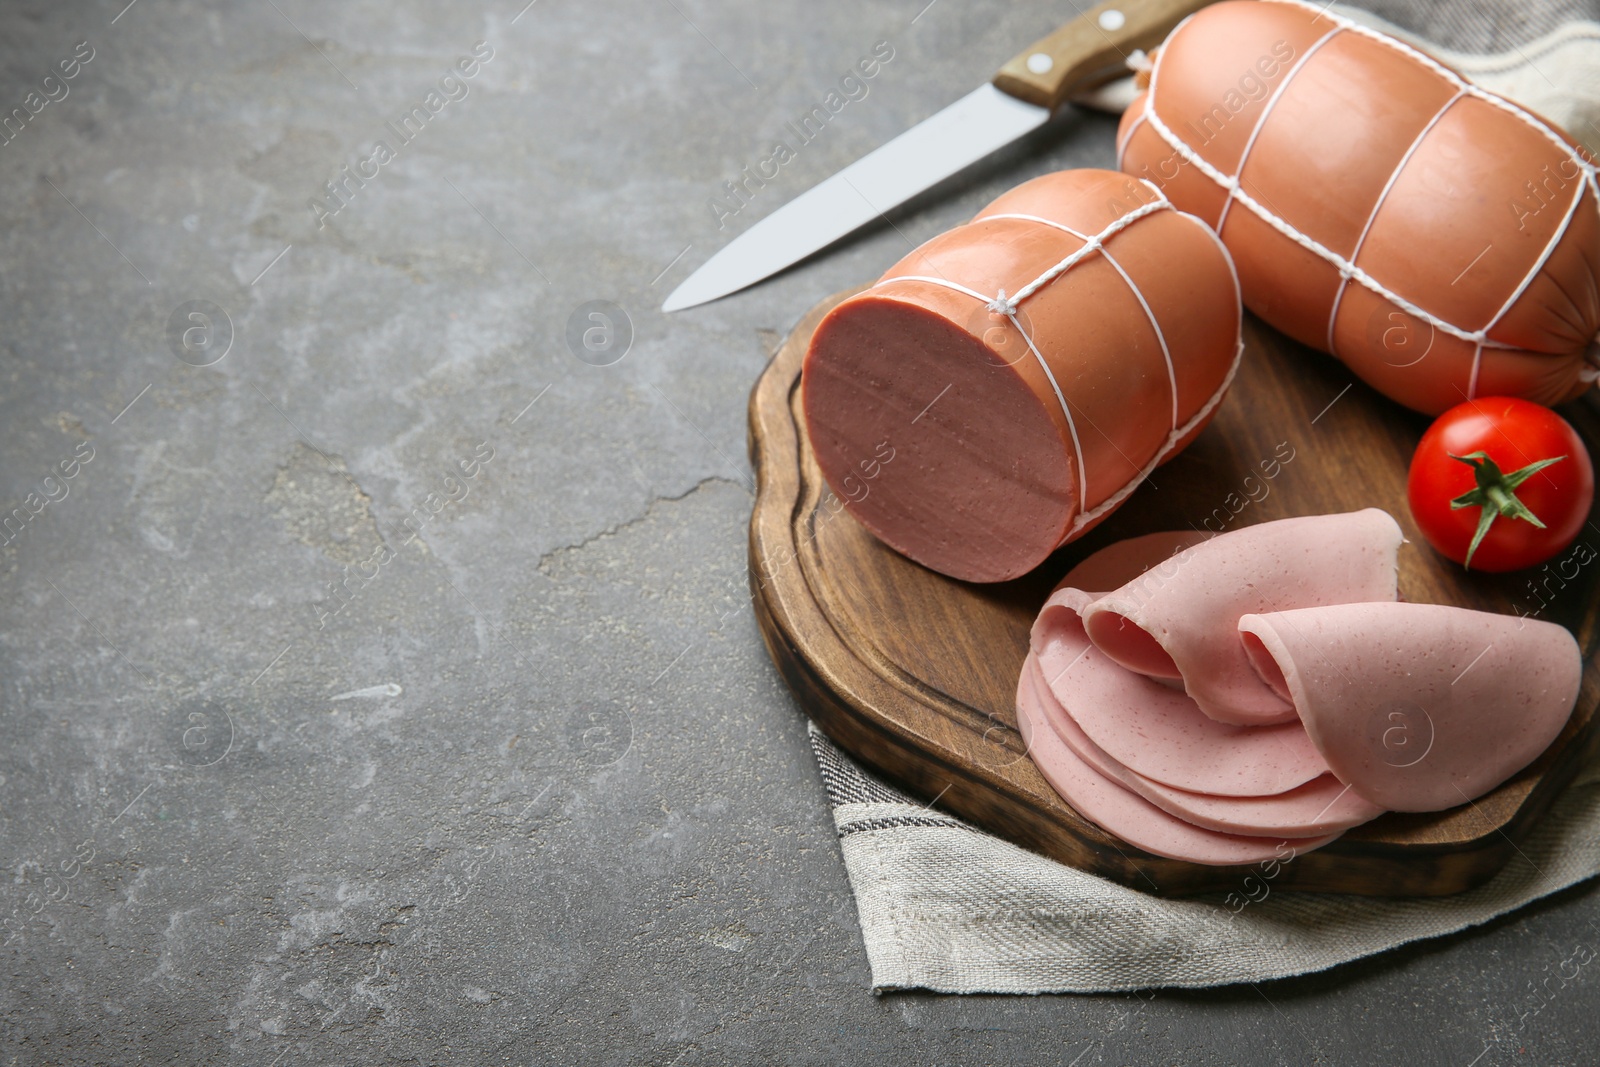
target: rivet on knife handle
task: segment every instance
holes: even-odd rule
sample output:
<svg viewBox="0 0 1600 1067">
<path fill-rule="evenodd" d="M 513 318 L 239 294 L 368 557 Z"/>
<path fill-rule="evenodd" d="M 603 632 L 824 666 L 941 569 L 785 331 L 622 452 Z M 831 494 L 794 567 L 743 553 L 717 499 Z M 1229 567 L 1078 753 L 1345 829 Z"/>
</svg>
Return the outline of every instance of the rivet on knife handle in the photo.
<svg viewBox="0 0 1600 1067">
<path fill-rule="evenodd" d="M 1211 0 L 1107 0 L 1040 40 L 1006 63 L 992 81 L 996 88 L 1021 100 L 1054 110 L 1073 95 L 1109 81 L 1125 72 L 1125 59 L 1134 49 L 1153 49 L 1185 17 L 1208 4 Z"/>
</svg>

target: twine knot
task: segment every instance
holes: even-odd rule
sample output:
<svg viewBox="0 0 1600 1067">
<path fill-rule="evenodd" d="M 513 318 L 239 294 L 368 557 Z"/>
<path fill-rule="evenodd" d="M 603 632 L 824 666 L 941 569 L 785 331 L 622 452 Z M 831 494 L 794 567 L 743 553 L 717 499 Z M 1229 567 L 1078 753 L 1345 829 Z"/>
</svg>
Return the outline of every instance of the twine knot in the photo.
<svg viewBox="0 0 1600 1067">
<path fill-rule="evenodd" d="M 994 298 L 989 301 L 986 306 L 988 310 L 1010 316 L 1014 314 L 1016 305 L 1013 301 L 1007 298 L 1005 290 L 1001 289 Z"/>
</svg>

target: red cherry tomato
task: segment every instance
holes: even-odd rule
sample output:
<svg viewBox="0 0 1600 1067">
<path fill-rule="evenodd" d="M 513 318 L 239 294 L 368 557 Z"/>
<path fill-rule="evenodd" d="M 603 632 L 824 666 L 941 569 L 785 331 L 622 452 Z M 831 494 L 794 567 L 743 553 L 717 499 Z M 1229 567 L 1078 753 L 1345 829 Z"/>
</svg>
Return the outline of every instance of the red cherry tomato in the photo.
<svg viewBox="0 0 1600 1067">
<path fill-rule="evenodd" d="M 1494 397 L 1468 401 L 1445 412 L 1427 429 L 1413 456 L 1408 479 L 1408 498 L 1412 514 L 1426 539 L 1444 555 L 1473 569 L 1496 572 L 1515 570 L 1539 564 L 1565 549 L 1576 537 L 1588 518 L 1594 494 L 1594 469 L 1584 442 L 1568 422 L 1546 407 L 1521 399 Z"/>
</svg>

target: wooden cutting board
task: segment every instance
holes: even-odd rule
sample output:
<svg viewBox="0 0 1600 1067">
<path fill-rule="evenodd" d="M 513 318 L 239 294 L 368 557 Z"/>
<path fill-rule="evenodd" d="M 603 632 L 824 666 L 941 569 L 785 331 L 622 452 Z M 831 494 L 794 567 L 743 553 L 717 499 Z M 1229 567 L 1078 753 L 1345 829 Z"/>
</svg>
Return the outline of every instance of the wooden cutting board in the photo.
<svg viewBox="0 0 1600 1067">
<path fill-rule="evenodd" d="M 1288 340 L 1247 315 L 1244 364 L 1216 419 L 1193 446 L 1155 473 L 1110 520 L 1024 578 L 994 586 L 962 583 L 929 571 L 882 545 L 853 520 L 828 488 L 812 458 L 801 415 L 801 364 L 812 332 L 822 316 L 850 292 L 817 304 L 796 326 L 754 388 L 749 406 L 751 454 L 759 485 L 750 528 L 750 578 L 757 617 L 770 653 L 805 710 L 838 745 L 913 794 L 1001 837 L 1081 869 L 1163 896 L 1222 890 L 1249 893 L 1270 878 L 1272 888 L 1385 895 L 1443 895 L 1483 883 L 1517 854 L 1518 845 L 1596 746 L 1595 711 L 1599 698 L 1600 508 L 1575 545 L 1544 569 L 1507 576 L 1468 574 L 1431 551 L 1412 522 L 1404 498 L 1409 457 L 1428 422 L 1369 389 L 1334 360 Z M 1564 733 L 1534 765 L 1477 802 L 1437 814 L 1390 814 L 1350 831 L 1331 845 L 1269 868 L 1204 866 L 1146 854 L 1075 814 L 1034 768 L 1017 733 L 1014 696 L 1032 621 L 1052 586 L 1082 557 L 1120 538 L 1163 529 L 1229 529 L 1293 515 L 1347 511 L 1382 506 L 1399 520 L 1410 543 L 1401 547 L 1399 584 L 1403 599 L 1541 617 L 1570 627 L 1584 651 L 1586 668 L 1577 710 Z M 1590 443 L 1600 441 L 1600 413 L 1581 403 L 1562 409 Z"/>
</svg>

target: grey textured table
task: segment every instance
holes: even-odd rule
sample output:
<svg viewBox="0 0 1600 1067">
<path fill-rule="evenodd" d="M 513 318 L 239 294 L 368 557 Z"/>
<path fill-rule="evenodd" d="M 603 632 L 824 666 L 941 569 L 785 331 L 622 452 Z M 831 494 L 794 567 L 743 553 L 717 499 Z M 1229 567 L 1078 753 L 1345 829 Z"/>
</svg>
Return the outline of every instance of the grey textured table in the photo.
<svg viewBox="0 0 1600 1067">
<path fill-rule="evenodd" d="M 1302 981 L 1150 998 L 872 996 L 853 907 L 801 717 L 765 657 L 744 592 L 746 393 L 778 337 L 818 297 L 861 281 L 1020 179 L 1063 166 L 1112 162 L 1112 120 L 1073 115 L 825 256 L 743 295 L 668 318 L 655 310 L 667 290 L 752 220 L 986 77 L 1020 45 L 1070 15 L 1072 6 L 901 2 L 746 5 L 667 0 L 603 7 L 562 1 L 429 4 L 106 0 L 2 6 L 0 108 L 14 116 L 0 150 L 0 292 L 6 352 L 0 370 L 0 865 L 0 1058 L 5 1063 L 725 1063 L 1486 1064 L 1594 1062 L 1600 978 L 1588 970 L 1516 1033 L 1502 1024 L 1577 946 L 1600 946 L 1600 904 L 1586 888 L 1479 931 Z M 711 203 L 882 40 L 894 57 L 747 202 Z"/>
</svg>

